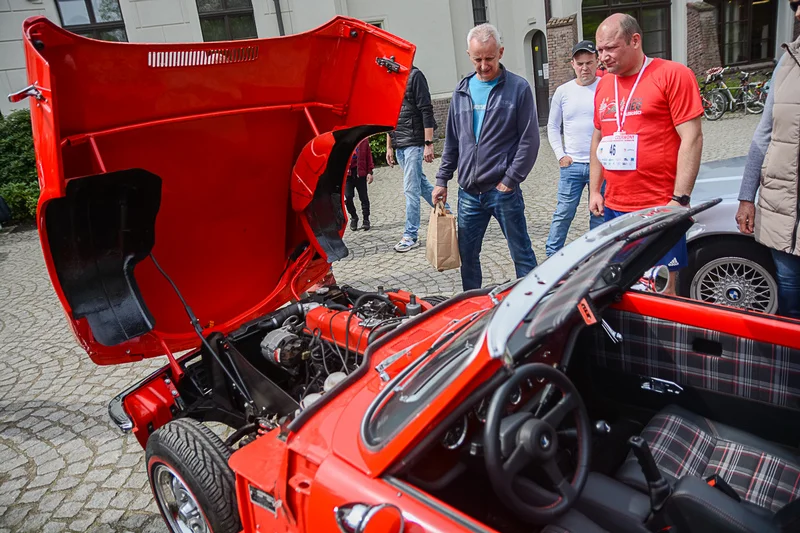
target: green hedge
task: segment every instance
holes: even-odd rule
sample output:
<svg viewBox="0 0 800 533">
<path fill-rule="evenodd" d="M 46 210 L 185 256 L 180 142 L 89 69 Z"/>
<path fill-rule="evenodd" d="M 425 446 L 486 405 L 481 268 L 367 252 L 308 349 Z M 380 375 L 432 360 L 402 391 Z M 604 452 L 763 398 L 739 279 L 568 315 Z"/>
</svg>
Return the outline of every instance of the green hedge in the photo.
<svg viewBox="0 0 800 533">
<path fill-rule="evenodd" d="M 27 220 L 35 218 L 39 194 L 39 190 L 38 183 L 8 183 L 4 185 L 0 185 L 0 194 L 7 203 L 11 211 L 13 219 L 20 221 Z"/>
<path fill-rule="evenodd" d="M 20 221 L 34 218 L 39 194 L 32 134 L 30 113 L 27 109 L 11 113 L 6 117 L 0 116 L 0 194 L 9 205 L 13 219 Z"/>
<path fill-rule="evenodd" d="M 375 166 L 379 166 L 386 165 L 386 134 L 384 133 L 378 135 L 372 136 L 369 141 Z"/>
</svg>

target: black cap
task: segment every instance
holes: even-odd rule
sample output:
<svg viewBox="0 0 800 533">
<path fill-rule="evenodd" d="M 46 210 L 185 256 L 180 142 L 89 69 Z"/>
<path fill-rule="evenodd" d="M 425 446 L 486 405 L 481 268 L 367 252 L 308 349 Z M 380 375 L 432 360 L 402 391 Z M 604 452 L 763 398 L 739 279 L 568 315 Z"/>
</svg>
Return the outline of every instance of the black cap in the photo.
<svg viewBox="0 0 800 533">
<path fill-rule="evenodd" d="M 584 51 L 592 53 L 597 55 L 597 50 L 594 43 L 588 40 L 585 40 L 578 43 L 572 48 L 572 53 L 573 58 L 578 52 Z"/>
</svg>

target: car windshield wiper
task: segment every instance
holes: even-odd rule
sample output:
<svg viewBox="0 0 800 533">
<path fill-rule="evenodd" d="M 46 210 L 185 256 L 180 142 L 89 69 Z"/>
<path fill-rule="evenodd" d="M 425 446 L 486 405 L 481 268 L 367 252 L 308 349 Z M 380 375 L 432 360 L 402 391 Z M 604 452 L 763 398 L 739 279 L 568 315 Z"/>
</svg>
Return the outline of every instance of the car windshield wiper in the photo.
<svg viewBox="0 0 800 533">
<path fill-rule="evenodd" d="M 436 352 L 456 335 L 460 333 L 480 317 L 485 316 L 488 311 L 482 310 L 474 313 L 464 318 L 456 320 L 455 323 L 466 321 L 456 328 L 446 332 L 439 337 L 419 358 L 419 364 Z M 437 375 L 440 369 L 437 369 L 434 373 L 422 382 L 409 396 L 413 395 L 426 385 L 432 379 Z M 398 384 L 394 389 L 395 392 L 401 392 L 405 391 L 405 387 L 413 383 L 414 379 L 412 378 L 404 384 Z M 463 353 L 463 349 L 457 351 L 453 357 L 457 356 Z M 474 346 L 470 343 L 467 343 L 467 347 L 471 350 Z M 448 357 L 447 362 L 452 361 L 451 357 Z M 386 371 L 386 366 L 382 370 Z M 415 377 L 420 376 L 417 373 Z M 447 366 L 446 362 L 443 366 Z"/>
</svg>

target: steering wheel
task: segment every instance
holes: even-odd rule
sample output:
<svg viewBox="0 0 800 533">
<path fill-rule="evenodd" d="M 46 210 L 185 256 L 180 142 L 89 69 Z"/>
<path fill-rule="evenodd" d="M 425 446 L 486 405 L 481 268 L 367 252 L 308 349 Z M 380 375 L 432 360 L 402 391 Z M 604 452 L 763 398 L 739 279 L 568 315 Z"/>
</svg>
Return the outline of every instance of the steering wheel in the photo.
<svg viewBox="0 0 800 533">
<path fill-rule="evenodd" d="M 590 420 L 584 404 L 576 388 L 566 375 L 552 366 L 540 363 L 532 363 L 518 367 L 508 380 L 496 390 L 488 407 L 484 432 L 484 455 L 489 478 L 496 493 L 502 502 L 522 519 L 537 524 L 546 524 L 565 512 L 574 505 L 583 489 L 589 473 L 591 446 Z M 519 412 L 506 416 L 509 395 L 524 381 L 542 378 L 561 391 L 564 397 L 551 409 L 539 419 L 529 412 Z M 557 429 L 568 413 L 574 413 L 577 432 L 578 458 L 576 471 L 571 482 L 563 475 L 556 461 L 558 448 Z M 557 495 L 520 474 L 521 470 L 530 464 L 538 465 L 555 487 Z"/>
</svg>

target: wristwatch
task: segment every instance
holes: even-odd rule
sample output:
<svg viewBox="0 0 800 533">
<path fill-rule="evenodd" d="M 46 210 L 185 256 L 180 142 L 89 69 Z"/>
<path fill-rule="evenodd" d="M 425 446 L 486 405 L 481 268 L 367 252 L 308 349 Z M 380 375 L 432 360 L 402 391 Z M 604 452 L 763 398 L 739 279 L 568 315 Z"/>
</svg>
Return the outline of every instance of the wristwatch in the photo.
<svg viewBox="0 0 800 533">
<path fill-rule="evenodd" d="M 434 144 L 433 141 L 429 140 L 425 140 L 424 142 L 425 146 L 429 146 Z"/>
<path fill-rule="evenodd" d="M 676 202 L 682 206 L 688 206 L 690 203 L 690 196 L 688 195 L 684 195 L 678 196 L 673 194 L 671 199 Z"/>
</svg>

